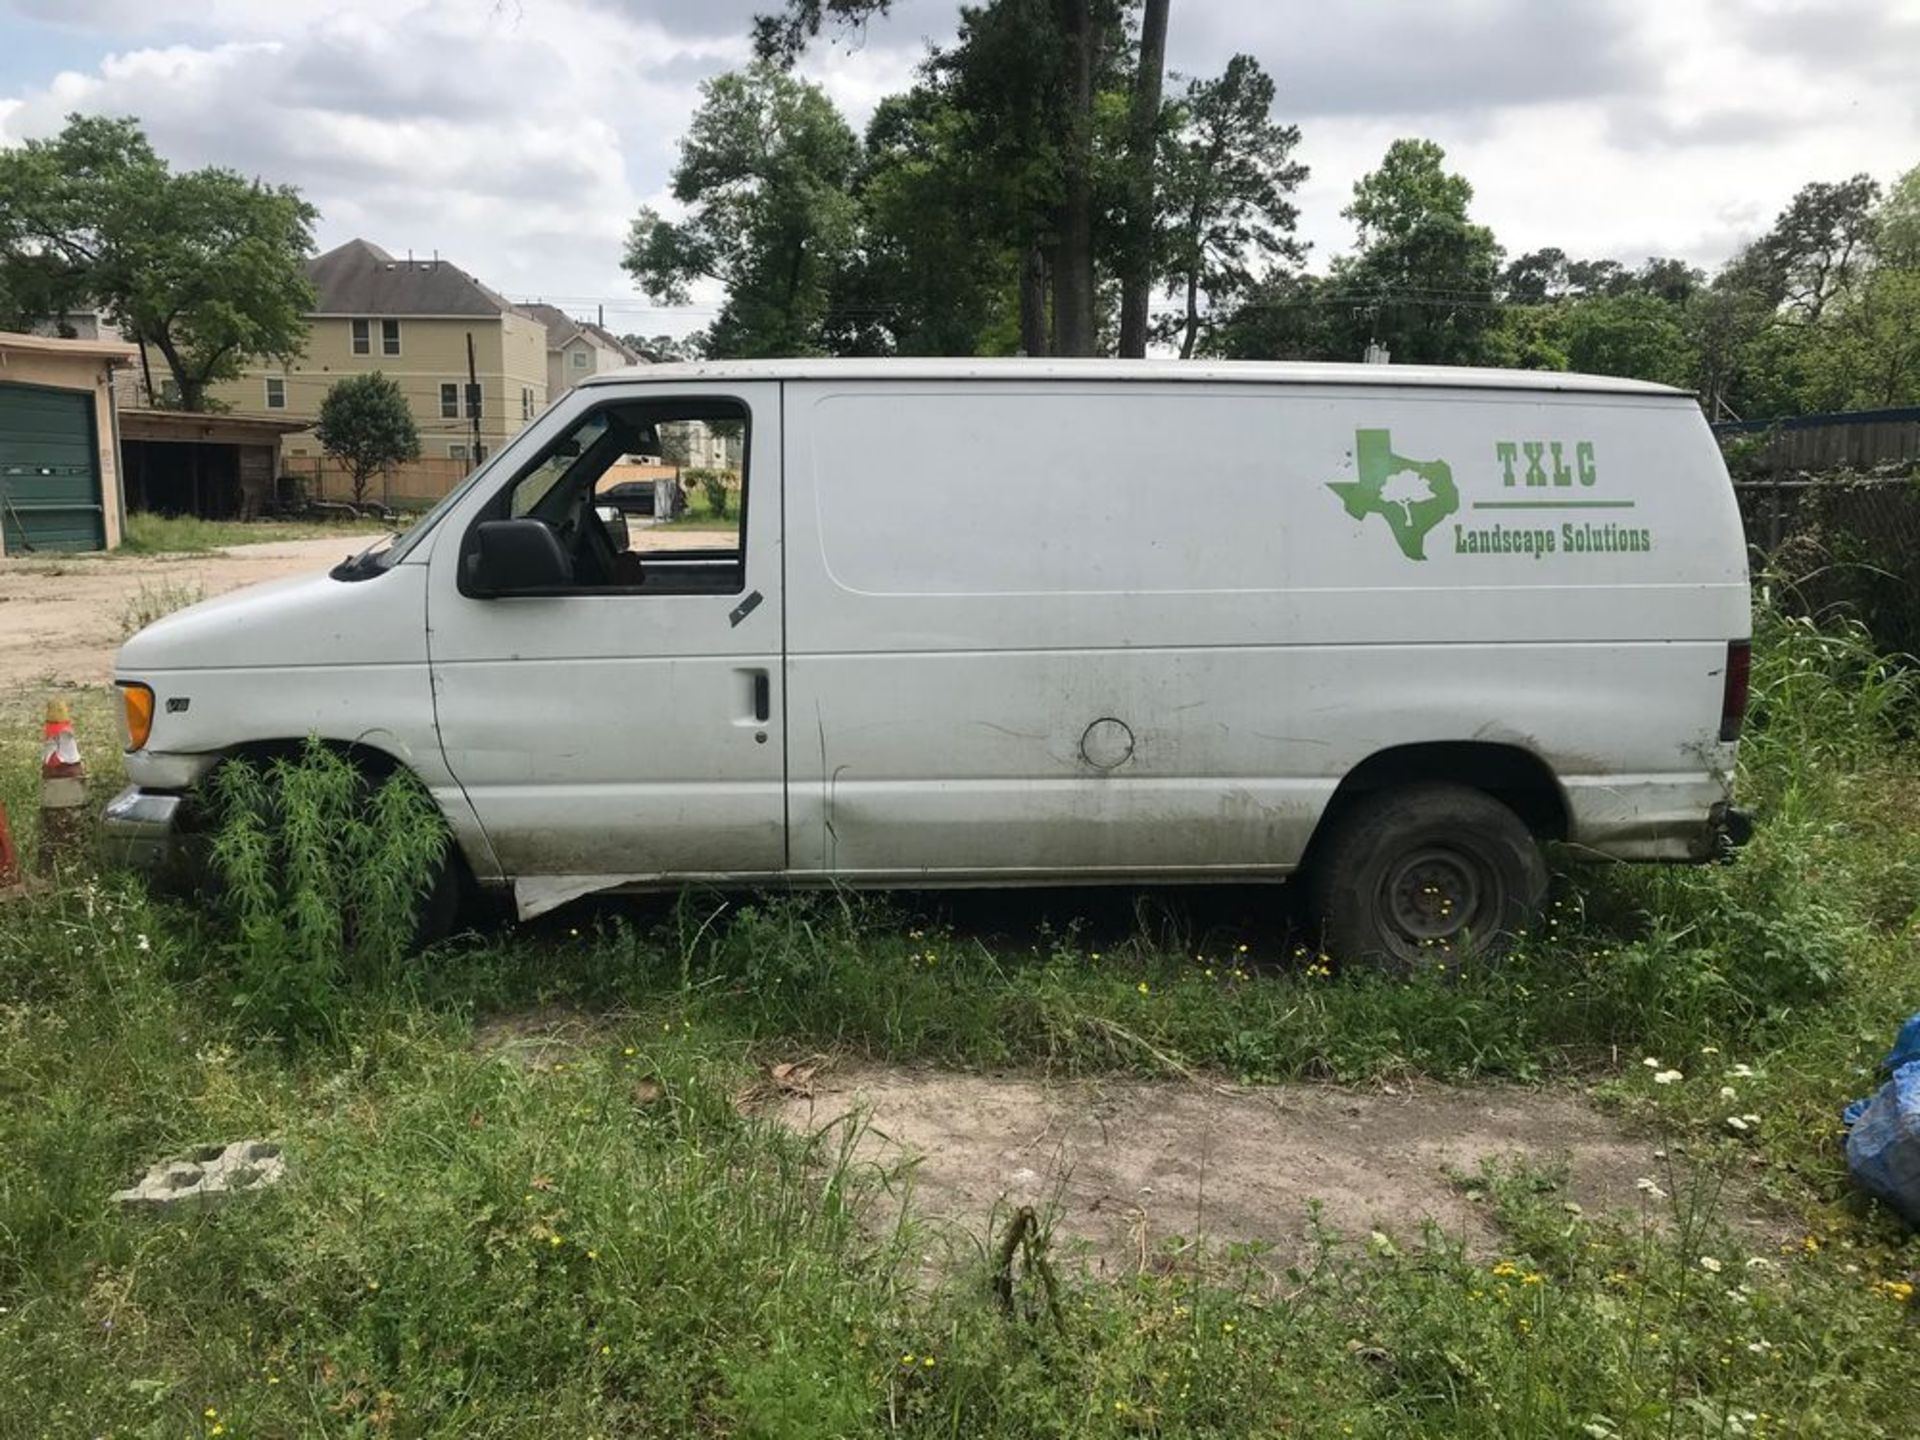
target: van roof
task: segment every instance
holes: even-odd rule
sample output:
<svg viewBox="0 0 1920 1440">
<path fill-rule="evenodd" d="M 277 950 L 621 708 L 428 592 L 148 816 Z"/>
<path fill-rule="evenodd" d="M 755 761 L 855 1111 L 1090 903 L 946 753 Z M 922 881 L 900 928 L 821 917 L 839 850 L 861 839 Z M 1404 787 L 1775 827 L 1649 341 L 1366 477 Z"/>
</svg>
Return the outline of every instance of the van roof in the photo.
<svg viewBox="0 0 1920 1440">
<path fill-rule="evenodd" d="M 587 385 L 645 382 L 851 380 L 857 379 L 898 381 L 1005 380 L 1233 383 L 1487 389 L 1518 391 L 1686 397 L 1690 392 L 1654 383 L 1617 377 L 1556 372 L 1465 367 L 1284 362 L 1203 362 L 1171 360 L 993 358 L 812 358 L 704 361 L 637 366 L 602 372 L 578 382 Z"/>
</svg>

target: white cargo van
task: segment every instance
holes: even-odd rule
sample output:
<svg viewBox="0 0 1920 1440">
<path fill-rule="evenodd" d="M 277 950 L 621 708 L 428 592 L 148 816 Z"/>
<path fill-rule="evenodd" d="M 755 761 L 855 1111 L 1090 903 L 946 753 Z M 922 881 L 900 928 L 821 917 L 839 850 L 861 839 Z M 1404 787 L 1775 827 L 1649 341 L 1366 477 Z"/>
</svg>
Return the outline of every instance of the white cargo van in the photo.
<svg viewBox="0 0 1920 1440">
<path fill-rule="evenodd" d="M 1693 399 L 1664 386 L 1562 374 L 1358 366 L 889 359 L 658 366 L 597 376 L 569 393 L 408 532 L 323 574 L 253 588 L 171 615 L 127 642 L 116 670 L 130 710 L 129 789 L 109 806 L 106 829 L 131 859 L 161 867 L 181 848 L 182 798 L 226 756 L 269 753 L 316 734 L 379 768 L 407 767 L 439 800 L 470 882 L 510 892 L 524 917 L 590 891 L 712 882 L 895 886 L 1278 879 L 1305 867 L 1332 948 L 1404 961 L 1476 947 L 1522 925 L 1544 895 L 1543 840 L 1622 860 L 1704 860 L 1747 829 L 1728 792 L 1746 690 L 1749 593 L 1741 526 L 1720 455 Z M 710 457 L 725 465 L 725 509 L 652 524 L 594 503 L 610 469 L 626 455 Z"/>
</svg>

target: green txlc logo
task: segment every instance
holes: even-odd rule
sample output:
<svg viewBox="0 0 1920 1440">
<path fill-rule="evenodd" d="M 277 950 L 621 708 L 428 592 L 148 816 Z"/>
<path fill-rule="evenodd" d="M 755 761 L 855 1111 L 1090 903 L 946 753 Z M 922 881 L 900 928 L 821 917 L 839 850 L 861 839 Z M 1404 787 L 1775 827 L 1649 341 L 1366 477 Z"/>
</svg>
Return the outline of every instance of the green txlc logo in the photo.
<svg viewBox="0 0 1920 1440">
<path fill-rule="evenodd" d="M 1446 461 L 1413 459 L 1395 453 L 1387 429 L 1359 429 L 1354 433 L 1357 479 L 1327 482 L 1353 519 L 1380 516 L 1407 560 L 1426 561 L 1428 540 L 1436 529 L 1461 511 L 1463 495 Z M 1546 496 L 1473 500 L 1474 511 L 1632 510 L 1635 501 L 1581 496 L 1597 484 L 1599 474 L 1593 441 L 1573 444 L 1571 465 L 1563 441 L 1499 441 L 1493 447 L 1503 490 L 1547 491 Z M 1528 555 L 1537 559 L 1557 555 L 1651 550 L 1651 532 L 1607 523 L 1563 522 L 1558 526 L 1496 522 L 1481 525 L 1453 524 L 1454 553 L 1470 555 Z"/>
<path fill-rule="evenodd" d="M 1412 560 L 1425 560 L 1425 540 L 1434 528 L 1458 511 L 1460 496 L 1449 466 L 1444 462 L 1410 460 L 1393 453 L 1389 430 L 1356 430 L 1355 454 L 1359 476 L 1358 480 L 1330 482 L 1328 487 L 1340 496 L 1348 513 L 1356 519 L 1379 514 L 1386 522 L 1402 553 Z"/>
</svg>

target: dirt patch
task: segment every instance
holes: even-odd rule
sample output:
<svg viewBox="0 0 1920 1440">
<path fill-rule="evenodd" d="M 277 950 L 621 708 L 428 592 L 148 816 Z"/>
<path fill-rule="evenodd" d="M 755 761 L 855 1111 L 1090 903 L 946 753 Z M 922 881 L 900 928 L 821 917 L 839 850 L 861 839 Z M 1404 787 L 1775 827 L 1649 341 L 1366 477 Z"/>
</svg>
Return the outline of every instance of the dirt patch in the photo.
<svg viewBox="0 0 1920 1440">
<path fill-rule="evenodd" d="M 1380 1230 L 1403 1241 L 1416 1239 L 1428 1219 L 1482 1255 L 1499 1247 L 1486 1205 L 1450 1180 L 1450 1174 L 1476 1172 L 1483 1160 L 1513 1156 L 1568 1167 L 1566 1197 L 1590 1213 L 1640 1209 L 1639 1177 L 1665 1177 L 1656 1141 L 1631 1135 L 1575 1092 L 1423 1085 L 1391 1094 L 1302 1085 L 1249 1090 L 1125 1081 L 1049 1082 L 1028 1078 L 872 1069 L 833 1072 L 815 1079 L 813 1095 L 786 1097 L 771 1112 L 796 1129 L 813 1130 L 858 1113 L 869 1123 L 855 1156 L 883 1164 L 912 1161 L 914 1214 L 979 1239 L 998 1203 L 1057 1206 L 1056 1235 L 1084 1245 L 1087 1264 L 1099 1274 L 1129 1273 L 1152 1261 L 1174 1237 L 1204 1236 L 1215 1242 L 1265 1242 L 1283 1264 L 1304 1249 L 1311 1205 L 1318 1201 L 1324 1225 L 1350 1237 Z"/>
<path fill-rule="evenodd" d="M 142 557 L 71 556 L 0 559 L 0 695 L 31 687 L 60 688 L 103 684 L 110 679 L 113 657 L 123 639 L 123 616 L 142 590 L 176 589 L 209 597 L 262 581 L 326 569 L 376 537 L 343 533 L 338 537 L 248 545 L 202 554 Z"/>
<path fill-rule="evenodd" d="M 505 1012 L 481 1020 L 474 1026 L 473 1045 L 481 1054 L 504 1057 L 534 1071 L 549 1069 L 557 1062 L 571 1062 L 583 1051 L 600 1042 L 626 1018 L 623 1014 L 591 1012 L 567 1005 L 548 1004 L 528 1010 Z"/>
</svg>

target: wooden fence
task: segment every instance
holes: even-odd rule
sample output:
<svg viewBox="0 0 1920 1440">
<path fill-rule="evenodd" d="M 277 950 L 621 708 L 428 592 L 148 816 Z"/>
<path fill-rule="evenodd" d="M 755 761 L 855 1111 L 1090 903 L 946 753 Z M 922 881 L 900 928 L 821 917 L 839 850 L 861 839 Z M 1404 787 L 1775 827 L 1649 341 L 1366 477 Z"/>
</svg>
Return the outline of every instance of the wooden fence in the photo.
<svg viewBox="0 0 1920 1440">
<path fill-rule="evenodd" d="M 369 479 L 365 498 L 399 509 L 426 508 L 454 490 L 475 467 L 465 460 L 430 457 L 389 468 Z M 280 466 L 282 504 L 296 503 L 300 499 L 344 501 L 353 499 L 351 479 L 345 466 L 327 456 L 282 456 Z"/>
<path fill-rule="evenodd" d="M 1803 415 L 1768 421 L 1726 422 L 1712 426 L 1717 438 L 1740 449 L 1737 468 L 1742 474 L 1763 475 L 1792 471 L 1870 470 L 1877 467 L 1920 460 L 1920 406 L 1897 409 Z"/>
</svg>

